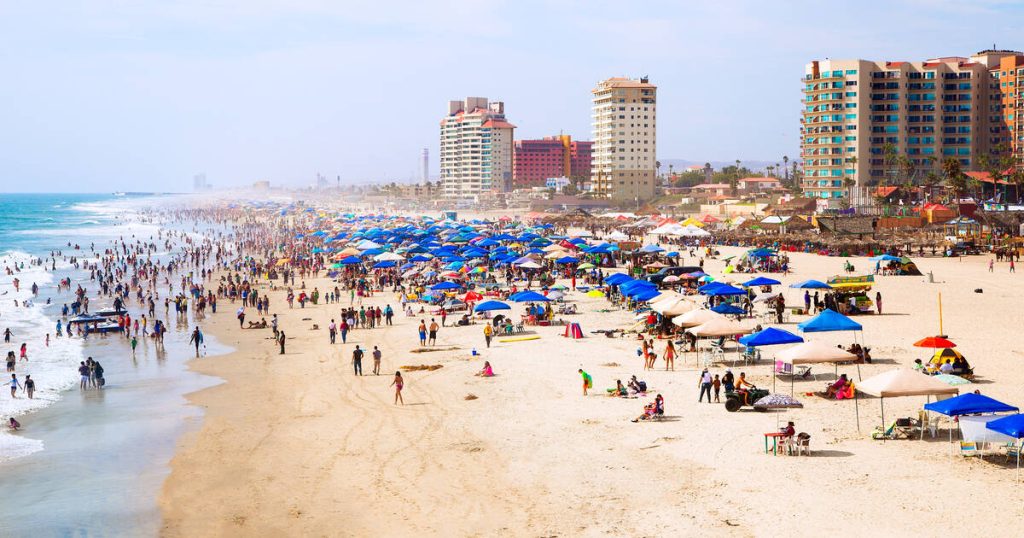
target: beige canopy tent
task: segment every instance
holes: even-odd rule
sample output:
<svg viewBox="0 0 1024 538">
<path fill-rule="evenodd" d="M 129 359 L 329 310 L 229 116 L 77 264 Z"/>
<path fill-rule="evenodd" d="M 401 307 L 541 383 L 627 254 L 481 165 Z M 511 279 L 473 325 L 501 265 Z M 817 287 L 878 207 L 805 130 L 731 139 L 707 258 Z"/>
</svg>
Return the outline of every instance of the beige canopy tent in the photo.
<svg viewBox="0 0 1024 538">
<path fill-rule="evenodd" d="M 753 331 L 750 327 L 740 322 L 728 319 L 724 317 L 720 317 L 717 319 L 712 319 L 706 322 L 688 329 L 688 332 L 699 337 L 713 337 L 732 336 L 740 334 L 747 334 Z"/>
<path fill-rule="evenodd" d="M 857 356 L 838 347 L 819 341 L 806 341 L 776 354 L 776 359 L 796 365 L 831 363 L 835 364 L 843 362 L 853 362 L 858 360 Z M 795 375 L 791 377 L 791 394 L 793 394 Z M 835 371 L 838 377 L 838 365 Z"/>
<path fill-rule="evenodd" d="M 863 392 L 880 398 L 882 425 L 883 430 L 885 429 L 884 406 L 884 398 L 887 397 L 954 395 L 959 393 L 959 389 L 933 377 L 913 370 L 901 369 L 895 369 L 872 377 L 859 383 L 858 392 Z"/>
<path fill-rule="evenodd" d="M 706 309 L 696 309 L 675 317 L 671 319 L 675 325 L 683 327 L 694 327 L 715 319 L 726 319 L 724 316 Z"/>
<path fill-rule="evenodd" d="M 669 317 L 678 316 L 698 308 L 694 303 L 687 299 L 679 297 L 669 299 L 664 301 L 660 301 L 650 306 L 652 310 L 664 316 Z"/>
</svg>

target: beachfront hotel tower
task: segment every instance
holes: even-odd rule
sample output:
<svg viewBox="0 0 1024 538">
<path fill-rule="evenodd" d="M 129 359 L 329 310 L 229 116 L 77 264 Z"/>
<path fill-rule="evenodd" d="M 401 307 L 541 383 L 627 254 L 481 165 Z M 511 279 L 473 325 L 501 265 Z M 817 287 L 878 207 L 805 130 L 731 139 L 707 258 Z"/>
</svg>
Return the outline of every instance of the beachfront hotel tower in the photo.
<svg viewBox="0 0 1024 538">
<path fill-rule="evenodd" d="M 538 140 L 516 140 L 514 147 L 514 162 L 513 187 L 517 189 L 523 188 L 544 187 L 547 179 L 564 177 L 576 180 L 586 180 L 590 178 L 591 165 L 592 141 L 575 141 L 568 135 L 549 136 Z"/>
<path fill-rule="evenodd" d="M 512 190 L 513 164 L 513 132 L 516 127 L 506 120 L 503 102 L 489 102 L 485 97 L 468 97 L 463 100 L 449 101 L 448 113 L 440 122 L 440 172 L 441 192 L 446 198 L 478 201 L 483 197 Z"/>
<path fill-rule="evenodd" d="M 656 156 L 656 86 L 650 83 L 647 76 L 639 79 L 611 78 L 600 82 L 592 91 L 592 128 L 593 138 L 591 176 L 592 189 L 594 193 L 617 202 L 633 202 L 637 204 L 655 197 Z"/>
<path fill-rule="evenodd" d="M 1024 123 L 1020 116 L 1024 99 L 1024 57 L 1021 52 L 986 50 L 968 57 L 941 57 L 918 62 L 853 60 L 816 60 L 806 65 L 802 82 L 801 155 L 804 174 L 802 189 L 805 195 L 837 203 L 852 195 L 855 206 L 865 201 L 870 186 L 885 184 L 895 186 L 901 178 L 895 176 L 894 156 L 905 156 L 912 166 L 914 176 L 920 180 L 929 170 L 940 174 L 942 161 L 955 157 L 966 172 L 980 170 L 982 154 L 998 159 L 1001 151 L 1012 151 L 1023 157 Z"/>
</svg>

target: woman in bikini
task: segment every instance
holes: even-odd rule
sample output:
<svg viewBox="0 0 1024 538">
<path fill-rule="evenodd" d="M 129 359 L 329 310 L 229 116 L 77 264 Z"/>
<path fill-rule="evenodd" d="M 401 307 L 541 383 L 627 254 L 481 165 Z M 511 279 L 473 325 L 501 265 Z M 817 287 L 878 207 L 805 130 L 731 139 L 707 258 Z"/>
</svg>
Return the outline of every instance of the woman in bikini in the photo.
<svg viewBox="0 0 1024 538">
<path fill-rule="evenodd" d="M 397 405 L 400 401 L 404 406 L 404 400 L 402 397 L 401 392 L 404 384 L 402 376 L 400 371 L 396 371 L 394 379 L 391 385 L 395 387 L 395 400 L 394 404 Z"/>
</svg>

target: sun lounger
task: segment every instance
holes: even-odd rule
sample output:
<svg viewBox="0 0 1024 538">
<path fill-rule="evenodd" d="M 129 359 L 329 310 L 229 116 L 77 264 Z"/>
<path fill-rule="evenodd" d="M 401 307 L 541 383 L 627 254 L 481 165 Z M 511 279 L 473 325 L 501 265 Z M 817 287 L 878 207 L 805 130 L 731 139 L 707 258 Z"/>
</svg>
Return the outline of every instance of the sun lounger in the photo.
<svg viewBox="0 0 1024 538">
<path fill-rule="evenodd" d="M 977 457 L 979 454 L 977 444 L 974 442 L 960 441 L 960 454 L 964 457 Z"/>
</svg>

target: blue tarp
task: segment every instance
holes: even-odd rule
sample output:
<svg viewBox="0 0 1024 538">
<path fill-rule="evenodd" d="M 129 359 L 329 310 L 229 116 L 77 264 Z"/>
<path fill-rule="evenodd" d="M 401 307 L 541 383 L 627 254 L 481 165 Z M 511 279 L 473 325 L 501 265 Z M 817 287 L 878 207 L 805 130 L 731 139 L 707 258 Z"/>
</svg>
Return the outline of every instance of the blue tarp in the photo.
<svg viewBox="0 0 1024 538">
<path fill-rule="evenodd" d="M 798 328 L 804 332 L 856 331 L 862 330 L 862 325 L 854 321 L 848 317 L 830 309 L 826 309 L 815 317 L 802 323 L 798 324 Z"/>
<path fill-rule="evenodd" d="M 1018 411 L 1017 407 L 1010 405 L 980 394 L 968 393 L 955 397 L 926 404 L 924 409 L 950 416 L 956 416 L 980 413 L 988 413 Z"/>
<path fill-rule="evenodd" d="M 1005 434 L 1018 439 L 1024 437 L 1024 414 L 1016 414 L 994 420 L 987 423 L 985 428 Z"/>
<path fill-rule="evenodd" d="M 803 338 L 797 335 L 785 330 L 770 327 L 759 332 L 744 336 L 739 339 L 739 343 L 751 347 L 805 342 Z"/>
</svg>

